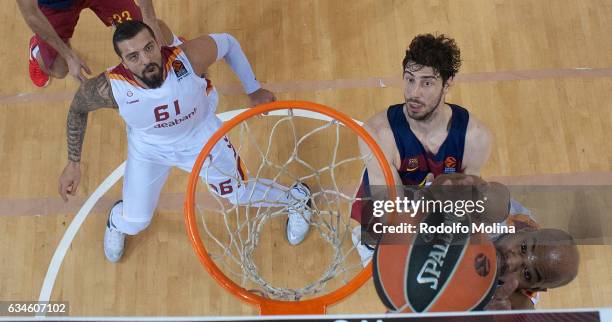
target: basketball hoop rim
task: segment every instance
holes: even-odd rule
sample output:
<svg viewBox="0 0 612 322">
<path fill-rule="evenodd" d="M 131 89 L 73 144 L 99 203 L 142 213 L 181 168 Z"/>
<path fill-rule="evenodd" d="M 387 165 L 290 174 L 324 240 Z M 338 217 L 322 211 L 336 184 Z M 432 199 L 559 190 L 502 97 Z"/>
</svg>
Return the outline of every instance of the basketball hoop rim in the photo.
<svg viewBox="0 0 612 322">
<path fill-rule="evenodd" d="M 188 180 L 188 185 L 184 208 L 186 229 L 191 243 L 201 262 L 209 273 L 220 284 L 230 292 L 245 302 L 259 306 L 261 314 L 324 314 L 327 307 L 338 302 L 351 295 L 364 284 L 372 276 L 372 265 L 371 260 L 365 268 L 346 284 L 330 293 L 317 297 L 301 301 L 284 301 L 269 299 L 250 292 L 234 282 L 222 272 L 209 255 L 202 242 L 196 219 L 195 206 L 195 194 L 200 172 L 207 157 L 211 152 L 216 143 L 231 130 L 242 122 L 255 116 L 276 110 L 293 109 L 305 110 L 322 114 L 339 121 L 358 135 L 369 147 L 382 169 L 392 200 L 395 193 L 395 182 L 389 165 L 382 151 L 376 142 L 366 130 L 345 114 L 323 105 L 306 101 L 277 101 L 250 108 L 227 121 L 211 136 L 196 159 Z"/>
</svg>

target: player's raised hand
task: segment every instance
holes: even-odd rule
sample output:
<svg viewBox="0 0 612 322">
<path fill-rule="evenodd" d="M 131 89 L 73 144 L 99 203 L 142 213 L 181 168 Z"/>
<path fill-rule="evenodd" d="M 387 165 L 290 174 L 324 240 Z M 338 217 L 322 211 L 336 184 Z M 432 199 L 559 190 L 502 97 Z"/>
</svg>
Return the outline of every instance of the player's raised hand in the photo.
<svg viewBox="0 0 612 322">
<path fill-rule="evenodd" d="M 271 102 L 276 101 L 276 97 L 275 96 L 272 92 L 267 90 L 263 88 L 261 88 L 256 91 L 250 94 L 248 94 L 250 101 L 251 107 Z"/>
<path fill-rule="evenodd" d="M 87 79 L 82 72 L 82 70 L 91 75 L 91 71 L 85 62 L 73 51 L 71 51 L 71 54 L 65 57 L 70 75 L 80 82 L 82 82 Z"/>
<path fill-rule="evenodd" d="M 172 44 L 168 42 L 164 36 L 157 20 L 155 20 L 147 24 L 150 26 L 154 33 L 154 35 L 160 47 L 161 46 L 169 46 Z"/>
<path fill-rule="evenodd" d="M 79 163 L 75 162 L 69 162 L 64 169 L 59 179 L 59 186 L 58 191 L 63 200 L 66 202 L 68 201 L 68 194 L 75 196 L 77 188 L 80 181 L 81 172 Z"/>
<path fill-rule="evenodd" d="M 485 310 L 512 310 L 511 304 L 510 297 L 516 290 L 518 286 L 518 279 L 514 278 L 509 279 L 501 286 L 497 288 L 493 296 L 488 304 L 486 305 Z"/>
</svg>

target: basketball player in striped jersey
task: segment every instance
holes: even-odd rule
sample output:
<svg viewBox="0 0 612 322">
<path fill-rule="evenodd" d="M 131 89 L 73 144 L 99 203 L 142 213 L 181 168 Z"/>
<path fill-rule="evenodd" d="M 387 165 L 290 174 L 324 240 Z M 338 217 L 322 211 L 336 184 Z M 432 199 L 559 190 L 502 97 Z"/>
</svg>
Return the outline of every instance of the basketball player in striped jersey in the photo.
<svg viewBox="0 0 612 322">
<path fill-rule="evenodd" d="M 110 211 L 104 238 L 104 249 L 107 260 L 117 262 L 123 254 L 125 235 L 137 235 L 150 224 L 163 186 L 172 167 L 176 166 L 189 172 L 204 144 L 223 122 L 214 114 L 218 99 L 217 92 L 203 76 L 208 67 L 221 58 L 229 64 L 240 80 L 253 105 L 274 101 L 276 96 L 258 83 L 248 61 L 236 39 L 227 34 L 211 34 L 187 41 L 176 47 L 160 47 L 148 25 L 138 21 L 127 21 L 117 26 L 113 36 L 114 48 L 122 63 L 83 83 L 75 95 L 69 110 L 67 124 L 68 162 L 59 179 L 59 192 L 63 199 L 76 193 L 81 173 L 79 164 L 89 112 L 105 107 L 117 109 L 126 123 L 128 140 L 128 154 L 123 187 L 123 200 L 116 203 Z M 290 189 L 265 179 L 246 183 L 240 160 L 228 139 L 217 142 L 200 175 L 214 192 L 236 204 L 249 204 L 253 206 L 284 206 L 289 214 L 287 236 L 291 244 L 299 244 L 307 232 L 310 211 L 306 205 L 311 193 L 305 185 L 297 183 Z M 250 200 L 262 200 L 255 203 Z"/>
<path fill-rule="evenodd" d="M 450 89 L 461 64 L 460 51 L 454 40 L 443 35 L 437 36 L 426 34 L 413 38 L 402 62 L 405 103 L 393 105 L 371 117 L 364 126 L 380 146 L 388 161 L 397 185 L 409 186 L 424 185 L 426 178 L 446 173 L 462 173 L 478 175 L 490 154 L 492 136 L 487 126 L 472 115 L 463 107 L 453 104 L 446 103 L 446 96 Z M 370 186 L 386 186 L 381 169 L 374 158 L 370 158 L 356 197 L 371 196 Z M 365 226 L 372 220 L 368 202 L 357 201 L 353 204 L 351 217 Z M 353 239 L 363 263 L 368 262 L 373 253 L 373 248 L 360 242 L 360 227 L 353 229 Z M 360 149 L 364 155 L 371 153 L 366 145 L 360 140 Z"/>
</svg>

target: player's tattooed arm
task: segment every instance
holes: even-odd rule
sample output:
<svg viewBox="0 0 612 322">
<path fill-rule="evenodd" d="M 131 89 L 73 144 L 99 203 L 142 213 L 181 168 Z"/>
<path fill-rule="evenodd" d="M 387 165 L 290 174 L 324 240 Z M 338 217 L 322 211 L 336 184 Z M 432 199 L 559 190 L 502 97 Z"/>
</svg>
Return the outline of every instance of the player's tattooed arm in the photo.
<svg viewBox="0 0 612 322">
<path fill-rule="evenodd" d="M 79 88 L 74 97 L 69 110 L 67 120 L 67 134 L 68 156 L 69 161 L 76 162 L 80 161 L 81 154 L 84 137 L 87 125 L 88 113 L 97 109 L 106 107 L 111 108 L 119 108 L 113 96 L 111 86 L 105 74 L 103 73 L 98 76 L 85 81 Z"/>
</svg>

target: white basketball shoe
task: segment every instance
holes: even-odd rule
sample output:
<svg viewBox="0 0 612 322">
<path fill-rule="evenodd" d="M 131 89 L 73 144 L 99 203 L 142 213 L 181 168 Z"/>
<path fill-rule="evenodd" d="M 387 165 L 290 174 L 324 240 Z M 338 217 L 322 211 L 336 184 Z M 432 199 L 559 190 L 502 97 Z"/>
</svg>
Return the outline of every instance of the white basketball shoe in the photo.
<svg viewBox="0 0 612 322">
<path fill-rule="evenodd" d="M 121 211 L 120 207 L 122 207 L 123 200 L 118 200 L 113 206 L 109 212 L 109 216 L 106 227 L 104 238 L 104 252 L 106 257 L 109 261 L 114 263 L 119 261 L 123 254 L 124 250 L 125 238 L 125 234 L 119 231 L 113 226 L 111 221 L 111 217 L 114 212 L 117 213 Z"/>
<path fill-rule="evenodd" d="M 293 199 L 294 203 L 287 207 L 288 214 L 288 218 L 286 230 L 287 238 L 291 245 L 296 245 L 302 242 L 308 232 L 312 213 L 311 207 L 313 206 L 310 198 L 311 194 L 309 187 L 305 184 L 301 183 L 297 183 L 289 190 L 289 198 Z"/>
<path fill-rule="evenodd" d="M 362 243 L 361 238 L 361 226 L 356 226 L 352 231 L 351 237 L 353 244 L 357 250 L 360 257 L 362 266 L 366 267 L 370 260 L 371 260 L 374 253 L 374 249 L 370 246 Z"/>
</svg>

